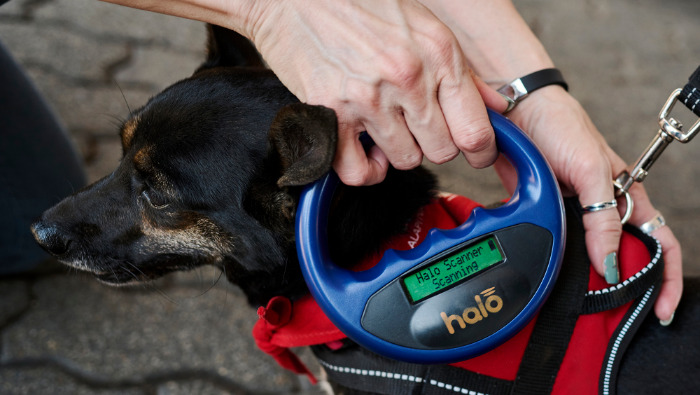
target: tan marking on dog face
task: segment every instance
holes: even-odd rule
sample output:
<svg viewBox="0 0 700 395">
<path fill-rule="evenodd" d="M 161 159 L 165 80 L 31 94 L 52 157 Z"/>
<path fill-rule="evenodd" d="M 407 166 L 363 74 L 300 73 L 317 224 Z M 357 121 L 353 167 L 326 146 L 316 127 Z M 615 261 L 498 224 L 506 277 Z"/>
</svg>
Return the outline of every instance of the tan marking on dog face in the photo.
<svg viewBox="0 0 700 395">
<path fill-rule="evenodd" d="M 139 116 L 134 116 L 125 122 L 123 126 L 120 134 L 121 134 L 122 145 L 124 149 L 128 149 L 130 146 L 134 136 L 136 128 L 139 122 Z"/>
<path fill-rule="evenodd" d="M 150 147 L 145 147 L 137 151 L 133 158 L 134 167 L 141 172 L 150 173 L 151 167 L 152 167 L 150 159 L 150 151 L 151 151 Z"/>
<path fill-rule="evenodd" d="M 135 168 L 140 174 L 148 180 L 151 187 L 157 188 L 158 192 L 162 194 L 168 195 L 169 199 L 177 199 L 177 194 L 162 172 L 153 166 L 151 159 L 152 146 L 142 147 L 134 156 L 132 160 Z"/>
<path fill-rule="evenodd" d="M 198 216 L 196 220 L 190 224 L 175 229 L 161 228 L 148 219 L 144 218 L 142 231 L 145 237 L 141 242 L 141 247 L 147 253 L 178 253 L 186 255 L 207 256 L 216 260 L 231 252 L 231 242 L 216 224 L 206 217 Z"/>
</svg>

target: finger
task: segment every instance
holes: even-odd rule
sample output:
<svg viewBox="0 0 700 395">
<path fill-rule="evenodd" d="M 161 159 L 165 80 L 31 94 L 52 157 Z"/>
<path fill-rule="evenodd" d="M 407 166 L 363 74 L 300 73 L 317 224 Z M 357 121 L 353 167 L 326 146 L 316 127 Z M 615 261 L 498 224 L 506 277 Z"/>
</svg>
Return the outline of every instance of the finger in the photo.
<svg viewBox="0 0 700 395">
<path fill-rule="evenodd" d="M 385 178 L 388 168 L 388 161 L 379 148 L 375 146 L 367 154 L 359 139 L 359 133 L 345 137 L 339 137 L 337 152 L 333 163 L 333 167 L 342 182 L 347 185 L 357 186 L 362 185 L 371 185 L 379 183 Z"/>
<path fill-rule="evenodd" d="M 421 94 L 420 97 L 415 97 L 411 100 L 403 103 L 405 123 L 418 144 L 424 156 L 433 163 L 439 164 L 444 163 L 453 159 L 458 155 L 460 151 L 454 143 L 452 139 L 436 96 L 433 97 Z M 426 97 L 431 99 L 426 101 Z"/>
<path fill-rule="evenodd" d="M 654 307 L 655 313 L 659 320 L 668 322 L 673 318 L 673 314 L 680 302 L 683 286 L 682 253 L 680 244 L 668 226 L 663 226 L 654 230 L 650 234 L 660 242 L 662 248 L 664 260 L 664 270 L 663 281 L 660 292 Z M 658 211 L 653 206 L 645 190 L 642 185 L 636 184 L 629 190 L 633 197 L 635 204 L 635 208 L 630 219 L 630 223 L 636 226 L 640 226 L 658 215 Z"/>
<path fill-rule="evenodd" d="M 486 112 L 485 104 L 478 90 L 476 89 L 469 73 L 463 73 L 458 79 L 444 78 L 440 83 L 438 90 L 438 100 L 446 121 L 447 126 L 455 144 L 464 154 L 468 162 L 475 168 L 481 168 L 491 165 L 497 158 L 497 151 L 494 132 Z"/>
<path fill-rule="evenodd" d="M 367 132 L 372 138 L 375 144 L 379 147 L 393 167 L 402 170 L 406 170 L 414 168 L 420 165 L 423 158 L 423 153 L 410 131 L 402 114 L 398 111 L 389 111 L 377 112 L 375 111 L 372 116 L 367 118 L 365 125 Z"/>
<path fill-rule="evenodd" d="M 515 168 L 508 159 L 504 155 L 500 155 L 494 164 L 494 167 L 504 187 L 509 195 L 512 196 L 517 186 L 518 178 L 517 172 Z"/>
<path fill-rule="evenodd" d="M 476 87 L 478 90 L 486 106 L 500 113 L 505 112 L 509 104 L 501 94 L 491 87 L 485 82 L 477 75 L 472 73 L 472 77 Z"/>
<path fill-rule="evenodd" d="M 599 211 L 583 213 L 583 221 L 587 250 L 592 264 L 597 273 L 604 277 L 609 284 L 617 284 L 620 280 L 617 255 L 622 229 L 619 212 L 615 209 L 607 209 Z M 606 166 L 602 166 L 602 172 L 597 176 L 590 176 L 593 172 L 592 168 L 588 177 L 582 178 L 583 182 L 577 189 L 581 205 L 585 206 L 601 202 L 610 202 L 614 200 L 613 186 L 610 177 L 610 172 Z"/>
<path fill-rule="evenodd" d="M 617 252 L 621 235 L 621 228 L 620 217 L 616 210 L 606 210 L 584 215 L 583 220 L 586 244 L 589 257 L 594 268 L 598 274 L 604 277 L 609 284 L 618 284 L 620 280 L 620 276 Z"/>
<path fill-rule="evenodd" d="M 660 292 L 654 307 L 655 314 L 660 321 L 669 323 L 673 318 L 674 313 L 680 302 L 683 289 L 682 254 L 679 243 L 669 228 L 665 226 L 651 232 L 651 235 L 657 238 L 662 246 L 664 257 L 664 270 L 663 281 Z"/>
</svg>

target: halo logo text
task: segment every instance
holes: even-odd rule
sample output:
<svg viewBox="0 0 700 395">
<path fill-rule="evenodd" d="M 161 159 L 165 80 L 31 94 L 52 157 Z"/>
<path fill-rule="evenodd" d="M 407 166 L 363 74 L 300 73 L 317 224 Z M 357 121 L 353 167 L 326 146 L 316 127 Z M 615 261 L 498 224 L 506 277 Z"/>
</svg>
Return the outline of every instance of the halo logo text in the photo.
<svg viewBox="0 0 700 395">
<path fill-rule="evenodd" d="M 456 323 L 461 329 L 465 329 L 467 324 L 472 325 L 488 317 L 489 313 L 496 314 L 503 308 L 503 301 L 501 297 L 495 294 L 495 287 L 491 287 L 474 296 L 476 306 L 467 307 L 463 311 L 461 315 L 453 314 L 448 316 L 445 312 L 441 312 L 440 315 L 444 322 L 449 333 L 454 335 L 455 331 L 453 324 Z"/>
</svg>

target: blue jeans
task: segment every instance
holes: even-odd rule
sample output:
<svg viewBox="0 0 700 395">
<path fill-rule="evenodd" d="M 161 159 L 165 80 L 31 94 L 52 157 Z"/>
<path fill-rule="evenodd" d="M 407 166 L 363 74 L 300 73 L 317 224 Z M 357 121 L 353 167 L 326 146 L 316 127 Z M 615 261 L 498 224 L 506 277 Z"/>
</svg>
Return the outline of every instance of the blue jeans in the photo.
<svg viewBox="0 0 700 395">
<path fill-rule="evenodd" d="M 52 112 L 28 78 L 0 42 L 0 274 L 18 273 L 32 268 L 49 256 L 33 240 L 29 226 L 46 209 L 85 185 L 85 177 L 81 160 Z"/>
</svg>

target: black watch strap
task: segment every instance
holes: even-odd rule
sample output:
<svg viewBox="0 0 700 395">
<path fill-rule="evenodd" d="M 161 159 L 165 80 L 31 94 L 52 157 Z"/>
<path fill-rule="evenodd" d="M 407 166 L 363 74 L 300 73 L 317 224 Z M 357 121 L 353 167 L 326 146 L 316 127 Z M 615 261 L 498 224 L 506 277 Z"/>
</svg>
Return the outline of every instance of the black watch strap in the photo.
<svg viewBox="0 0 700 395">
<path fill-rule="evenodd" d="M 504 85 L 496 90 L 503 95 L 505 99 L 509 101 L 509 105 L 505 112 L 512 110 L 517 104 L 535 90 L 551 85 L 559 85 L 568 91 L 568 85 L 564 79 L 560 70 L 555 68 L 549 68 L 534 72 L 523 77 L 514 80 L 509 83 Z"/>
</svg>

